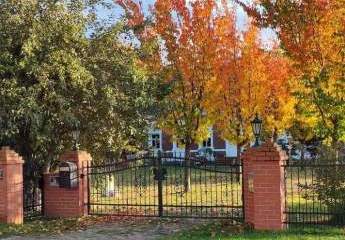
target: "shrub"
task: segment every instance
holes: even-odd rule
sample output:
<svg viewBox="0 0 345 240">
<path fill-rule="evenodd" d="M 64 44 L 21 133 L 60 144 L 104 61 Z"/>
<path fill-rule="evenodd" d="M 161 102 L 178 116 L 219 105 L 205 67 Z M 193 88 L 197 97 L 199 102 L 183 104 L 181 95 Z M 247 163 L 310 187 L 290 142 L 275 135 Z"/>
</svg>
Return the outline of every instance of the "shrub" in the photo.
<svg viewBox="0 0 345 240">
<path fill-rule="evenodd" d="M 313 176 L 311 183 L 306 183 L 300 186 L 303 191 L 304 198 L 309 199 L 314 199 L 314 195 L 325 207 L 326 205 L 328 211 L 331 215 L 330 222 L 332 224 L 345 224 L 345 160 L 343 156 L 339 156 L 339 151 L 337 151 L 328 147 L 323 147 L 318 150 L 317 158 L 308 164 L 311 168 L 313 172 L 312 176 Z"/>
</svg>

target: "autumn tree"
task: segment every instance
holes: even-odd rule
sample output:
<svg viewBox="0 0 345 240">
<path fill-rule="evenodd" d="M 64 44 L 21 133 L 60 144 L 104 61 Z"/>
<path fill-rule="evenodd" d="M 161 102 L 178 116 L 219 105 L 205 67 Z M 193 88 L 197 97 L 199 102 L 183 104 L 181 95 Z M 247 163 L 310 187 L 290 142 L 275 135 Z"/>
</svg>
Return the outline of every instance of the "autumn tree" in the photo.
<svg viewBox="0 0 345 240">
<path fill-rule="evenodd" d="M 345 134 L 345 80 L 344 53 L 345 35 L 345 1 L 310 0 L 298 1 L 287 0 L 281 1 L 258 1 L 254 4 L 248 4 L 243 1 L 237 0 L 245 9 L 249 14 L 255 18 L 258 25 L 264 27 L 270 27 L 275 29 L 280 40 L 282 48 L 286 51 L 286 55 L 292 59 L 295 69 L 299 71 L 299 83 L 301 87 L 296 93 L 300 100 L 305 102 L 304 106 L 308 106 L 304 112 L 308 115 L 316 115 L 318 118 L 318 137 L 329 139 L 332 145 L 336 145 L 340 141 L 344 140 Z"/>
<path fill-rule="evenodd" d="M 214 26 L 216 5 L 216 1 L 195 1 L 189 5 L 183 1 L 168 1 L 158 0 L 155 4 L 155 8 L 156 30 L 164 44 L 164 50 L 167 54 L 166 61 L 171 74 L 169 81 L 172 87 L 169 95 L 166 99 L 166 113 L 161 125 L 178 139 L 182 139 L 185 149 L 185 155 L 187 159 L 187 166 L 185 176 L 185 189 L 188 190 L 190 183 L 190 174 L 188 166 L 190 163 L 189 156 L 192 143 L 201 141 L 208 135 L 208 128 L 211 124 L 205 104 L 210 95 L 211 89 L 208 84 L 214 79 L 213 63 L 215 56 L 215 33 Z"/>
<path fill-rule="evenodd" d="M 214 78 L 213 61 L 215 54 L 214 47 L 215 41 L 214 23 L 215 17 L 214 13 L 216 9 L 216 1 L 212 0 L 208 1 L 204 1 L 198 0 L 191 3 L 185 1 L 159 0 L 154 3 L 152 13 L 153 25 L 148 27 L 142 32 L 146 32 L 151 28 L 159 41 L 162 67 L 160 74 L 164 76 L 163 81 L 166 87 L 167 95 L 163 100 L 161 118 L 158 118 L 158 125 L 172 135 L 179 143 L 185 147 L 186 164 L 190 165 L 190 151 L 193 143 L 197 143 L 203 140 L 208 134 L 208 128 L 211 124 L 205 107 L 205 103 L 210 93 L 208 86 L 210 81 Z M 141 6 L 134 1 L 125 0 L 119 1 L 121 6 L 125 7 L 126 12 L 130 17 L 129 23 L 137 22 L 137 27 L 144 21 L 137 9 Z M 186 166 L 185 181 L 185 190 L 188 191 L 190 186 L 190 170 Z M 138 37 L 142 44 L 146 44 L 146 39 Z"/>
<path fill-rule="evenodd" d="M 253 27 L 243 35 L 237 32 L 235 15 L 225 2 L 219 3 L 215 1 L 194 1 L 189 4 L 183 1 L 156 1 L 152 13 L 152 22 L 143 27 L 145 20 L 139 4 L 129 0 L 120 0 L 120 4 L 129 16 L 128 25 L 134 25 L 134 31 L 140 29 L 138 39 L 143 45 L 150 41 L 141 37 L 150 29 L 160 42 L 161 66 L 165 75 L 163 80 L 167 85 L 169 91 L 162 104 L 163 108 L 159 125 L 184 145 L 188 164 L 188 157 L 193 142 L 199 142 L 207 136 L 209 126 L 216 124 L 223 134 L 223 138 L 237 144 L 239 149 L 251 140 L 250 122 L 256 112 L 265 117 L 266 127 L 275 132 L 283 128 L 290 119 L 294 104 L 288 88 L 289 64 L 277 51 L 267 52 L 261 48 L 258 38 L 258 30 Z M 185 176 L 185 190 L 189 189 L 189 171 L 187 166 Z"/>
<path fill-rule="evenodd" d="M 290 93 L 290 72 L 289 62 L 281 56 L 278 50 L 263 50 L 262 43 L 259 38 L 258 30 L 253 26 L 243 33 L 237 31 L 235 25 L 235 14 L 228 10 L 226 15 L 217 21 L 216 29 L 220 29 L 218 43 L 217 49 L 218 53 L 218 60 L 215 65 L 217 76 L 216 86 L 218 84 L 218 90 L 215 94 L 216 104 L 211 101 L 210 110 L 216 117 L 216 124 L 225 139 L 237 145 L 237 158 L 240 159 L 240 153 L 242 147 L 249 144 L 252 138 L 251 122 L 257 112 L 264 120 L 264 130 L 270 134 L 276 134 L 280 131 L 286 129 L 290 123 L 294 112 L 294 99 Z"/>
</svg>

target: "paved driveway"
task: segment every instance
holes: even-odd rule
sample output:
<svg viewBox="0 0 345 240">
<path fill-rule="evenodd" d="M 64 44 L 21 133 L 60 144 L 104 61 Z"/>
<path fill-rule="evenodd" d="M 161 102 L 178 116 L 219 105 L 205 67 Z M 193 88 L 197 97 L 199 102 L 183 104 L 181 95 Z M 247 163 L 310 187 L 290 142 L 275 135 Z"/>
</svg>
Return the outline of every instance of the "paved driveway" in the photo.
<svg viewBox="0 0 345 240">
<path fill-rule="evenodd" d="M 94 226 L 82 231 L 64 233 L 60 235 L 50 235 L 28 236 L 20 236 L 5 238 L 9 240 L 21 240 L 25 239 L 30 240 L 38 239 L 51 240 L 87 240 L 89 239 L 106 240 L 112 239 L 117 240 L 149 240 L 163 238 L 179 231 L 192 228 L 200 224 L 204 224 L 208 222 L 207 220 L 196 219 L 160 220 L 143 218 L 130 221 L 108 223 Z"/>
</svg>

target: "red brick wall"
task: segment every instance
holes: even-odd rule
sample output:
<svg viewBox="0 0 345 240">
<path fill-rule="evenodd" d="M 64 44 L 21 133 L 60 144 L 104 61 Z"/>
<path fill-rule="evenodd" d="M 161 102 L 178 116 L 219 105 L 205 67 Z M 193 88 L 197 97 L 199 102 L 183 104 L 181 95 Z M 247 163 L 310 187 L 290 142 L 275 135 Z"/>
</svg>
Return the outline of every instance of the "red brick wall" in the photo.
<svg viewBox="0 0 345 240">
<path fill-rule="evenodd" d="M 224 149 L 226 148 L 226 144 L 224 139 L 222 139 L 218 131 L 214 129 L 213 132 L 213 147 L 216 149 Z M 173 148 L 173 144 L 172 137 L 163 131 L 162 134 L 162 147 L 163 151 L 171 151 Z M 199 146 L 197 143 L 193 143 L 191 149 L 194 150 L 198 150 Z"/>
<path fill-rule="evenodd" d="M 171 140 L 171 136 L 170 136 L 167 134 L 163 132 L 162 133 L 162 147 L 163 151 L 171 151 L 173 148 L 173 144 Z"/>
<path fill-rule="evenodd" d="M 162 134 L 162 138 L 161 143 L 162 141 L 162 147 L 163 151 L 172 151 L 173 149 L 173 144 L 172 137 L 167 134 L 163 131 Z M 192 143 L 191 150 L 198 150 L 199 146 L 197 143 Z"/>
<path fill-rule="evenodd" d="M 191 146 L 191 150 L 198 150 L 199 148 L 199 147 L 198 143 L 193 142 Z"/>
<path fill-rule="evenodd" d="M 87 206 L 88 194 L 86 170 L 87 162 L 91 161 L 91 156 L 87 153 L 83 151 L 72 151 L 62 155 L 59 161 L 72 161 L 76 163 L 78 168 L 79 174 L 79 182 L 77 187 L 68 189 L 69 188 L 61 188 L 58 186 L 50 186 L 50 178 L 57 174 L 55 173 L 45 174 L 44 204 L 45 216 L 50 217 L 78 217 L 82 216 L 87 215 Z M 84 177 L 80 176 L 84 175 Z"/>
<path fill-rule="evenodd" d="M 220 159 L 225 159 L 226 155 L 226 152 L 224 151 L 217 151 L 216 153 L 215 151 L 215 156 Z"/>
<path fill-rule="evenodd" d="M 84 215 L 83 206 L 83 201 L 80 201 L 81 191 L 79 191 L 79 187 L 70 189 L 65 188 L 61 188 L 58 186 L 49 186 L 49 184 L 45 184 L 44 195 L 45 206 L 44 210 L 47 217 L 69 217 L 82 216 Z M 55 174 L 46 174 L 44 179 L 45 183 L 50 183 L 49 182 L 50 176 Z"/>
<path fill-rule="evenodd" d="M 0 168 L 3 172 L 3 176 L 0 180 L 0 221 L 4 223 L 13 224 L 23 224 L 23 172 L 22 167 L 24 162 L 23 162 L 22 158 L 8 147 L 3 147 L 0 151 Z"/>
<path fill-rule="evenodd" d="M 270 141 L 268 141 L 261 146 L 256 148 L 252 148 L 243 154 L 244 201 L 245 217 L 245 222 L 251 225 L 256 229 L 276 230 L 280 230 L 284 228 L 285 214 L 284 215 L 285 203 L 285 195 L 284 172 L 282 165 L 284 164 L 287 158 L 286 153 Z M 250 190 L 250 185 L 253 186 L 253 191 Z"/>
<path fill-rule="evenodd" d="M 214 129 L 213 132 L 213 147 L 216 149 L 225 149 L 226 147 L 226 145 L 225 140 L 222 139 L 218 131 L 219 130 Z"/>
</svg>

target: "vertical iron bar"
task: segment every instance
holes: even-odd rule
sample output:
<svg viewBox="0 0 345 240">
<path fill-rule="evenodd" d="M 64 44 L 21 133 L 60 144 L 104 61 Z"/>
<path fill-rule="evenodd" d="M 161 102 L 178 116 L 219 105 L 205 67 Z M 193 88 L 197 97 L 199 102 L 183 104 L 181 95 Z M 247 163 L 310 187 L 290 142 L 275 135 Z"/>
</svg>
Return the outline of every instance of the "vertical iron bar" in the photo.
<svg viewBox="0 0 345 240">
<path fill-rule="evenodd" d="M 284 202 L 284 209 L 285 215 L 287 215 L 288 209 L 288 200 L 287 202 L 288 195 L 287 186 L 288 186 L 287 184 L 288 180 L 287 171 L 289 162 L 285 162 L 282 167 L 283 167 L 284 181 L 283 185 L 284 187 L 285 196 L 283 197 L 285 197 Z M 288 221 L 288 219 L 289 218 L 285 217 L 285 221 Z"/>
<path fill-rule="evenodd" d="M 217 177 L 218 179 L 217 170 L 218 168 L 222 170 L 222 166 L 218 166 L 217 164 L 218 164 L 217 160 L 215 160 L 215 168 L 214 183 L 216 192 L 215 195 L 216 199 L 215 208 L 216 215 L 219 216 L 220 211 L 219 211 L 220 209 L 218 207 L 218 181 Z"/>
<path fill-rule="evenodd" d="M 198 181 L 200 196 L 200 216 L 202 216 L 204 210 L 202 209 L 204 209 L 203 206 L 203 195 L 204 195 L 202 191 L 203 191 L 202 180 L 202 175 L 203 171 L 199 171 L 198 174 Z"/>
<path fill-rule="evenodd" d="M 87 200 L 88 201 L 87 204 L 87 211 L 89 216 L 90 212 L 90 193 L 91 195 L 90 188 L 90 177 L 89 160 L 87 163 L 87 178 L 86 176 L 87 182 L 87 191 L 88 195 Z"/>
<path fill-rule="evenodd" d="M 301 200 L 300 189 L 299 189 L 301 184 L 300 177 L 300 168 L 297 168 L 297 176 L 298 186 L 297 184 L 298 188 L 298 210 L 299 214 L 303 216 L 301 220 L 302 220 L 303 227 L 305 227 L 304 224 L 304 216 L 301 212 Z"/>
<path fill-rule="evenodd" d="M 206 181 L 207 177 L 207 171 L 204 170 L 203 173 L 204 171 L 204 176 L 203 181 L 204 179 L 203 183 L 204 181 L 204 190 L 202 194 L 205 194 L 205 215 L 209 214 L 208 213 L 208 207 L 207 207 L 209 203 L 209 199 L 208 195 L 209 195 L 207 191 L 208 191 L 207 180 Z M 206 169 L 206 166 L 205 167 Z"/>
<path fill-rule="evenodd" d="M 44 203 L 45 199 L 44 198 L 44 192 L 45 186 L 44 175 L 41 175 L 41 196 L 40 200 L 41 198 L 41 204 L 40 202 L 41 208 L 41 216 L 44 216 L 45 210 L 44 205 L 45 207 Z"/>
<path fill-rule="evenodd" d="M 241 174 L 241 183 L 242 195 L 241 193 L 242 201 L 242 221 L 246 220 L 245 219 L 245 212 L 244 208 L 245 204 L 244 193 L 244 165 L 242 160 L 239 160 L 241 161 L 237 164 L 240 164 L 240 170 L 238 174 Z"/>
<path fill-rule="evenodd" d="M 293 174 L 296 168 L 295 168 L 291 166 L 289 169 L 290 173 L 290 182 L 289 186 L 290 184 L 291 200 L 291 208 L 290 206 L 288 207 L 289 211 L 293 211 L 294 212 L 296 211 L 294 205 L 294 189 L 293 180 L 294 174 Z M 296 214 L 292 214 L 290 215 L 294 216 L 293 221 L 296 217 Z M 290 221 L 290 217 L 288 216 L 289 221 Z"/>
<path fill-rule="evenodd" d="M 162 180 L 163 180 L 161 176 L 162 171 L 161 162 L 161 154 L 159 150 L 157 158 L 157 165 L 158 183 L 158 213 L 159 217 L 162 217 L 163 215 L 163 187 Z"/>
<path fill-rule="evenodd" d="M 309 213 L 309 218 L 310 219 L 306 218 L 307 221 L 309 221 L 307 220 L 312 221 L 312 215 L 314 214 L 310 214 L 310 212 L 308 208 L 308 203 L 307 198 L 304 198 L 305 202 L 304 200 L 304 211 L 305 213 Z M 307 165 L 304 169 L 304 183 L 307 187 L 309 184 L 308 185 L 307 175 L 310 168 Z"/>
</svg>

